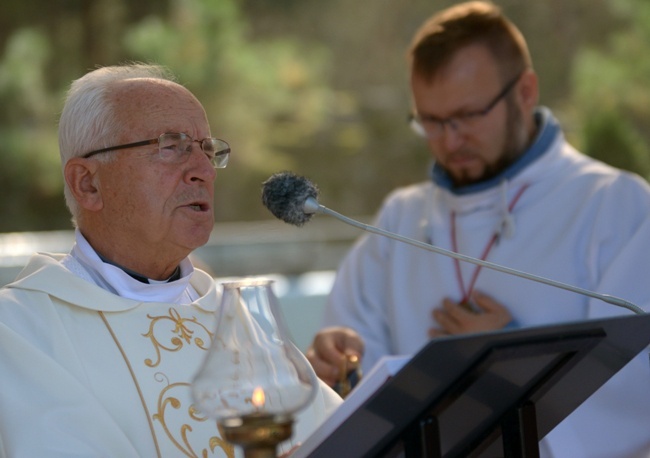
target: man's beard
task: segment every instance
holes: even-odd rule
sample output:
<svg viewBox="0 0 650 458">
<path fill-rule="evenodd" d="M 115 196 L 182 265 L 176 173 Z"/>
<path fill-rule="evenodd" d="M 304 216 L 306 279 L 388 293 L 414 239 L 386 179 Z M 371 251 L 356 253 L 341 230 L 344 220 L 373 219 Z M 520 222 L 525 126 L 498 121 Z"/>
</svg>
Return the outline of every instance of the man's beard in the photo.
<svg viewBox="0 0 650 458">
<path fill-rule="evenodd" d="M 524 152 L 528 144 L 528 135 L 526 130 L 522 112 L 516 104 L 511 98 L 506 98 L 506 105 L 507 113 L 505 143 L 500 154 L 498 159 L 492 163 L 486 164 L 482 174 L 478 177 L 472 177 L 464 170 L 454 176 L 448 172 L 457 188 L 486 181 L 496 177 L 516 161 Z"/>
</svg>

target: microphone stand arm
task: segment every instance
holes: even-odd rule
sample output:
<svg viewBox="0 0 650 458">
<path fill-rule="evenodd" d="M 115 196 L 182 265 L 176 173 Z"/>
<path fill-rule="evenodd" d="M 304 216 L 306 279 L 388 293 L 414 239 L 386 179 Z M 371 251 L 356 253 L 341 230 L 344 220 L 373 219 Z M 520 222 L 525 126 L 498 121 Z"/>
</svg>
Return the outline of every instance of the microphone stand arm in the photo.
<svg viewBox="0 0 650 458">
<path fill-rule="evenodd" d="M 345 216 L 326 207 L 318 203 L 315 199 L 310 197 L 305 201 L 304 210 L 306 214 L 320 213 L 332 216 L 348 224 L 368 232 L 388 237 L 392 239 L 412 245 L 423 249 L 494 270 L 552 286 L 601 300 L 608 303 L 627 309 L 639 315 L 644 315 L 645 313 L 640 307 L 628 301 L 611 295 L 598 293 L 564 283 L 556 281 L 532 274 L 527 273 L 503 266 L 471 257 L 403 236 L 369 225 L 360 222 Z"/>
</svg>

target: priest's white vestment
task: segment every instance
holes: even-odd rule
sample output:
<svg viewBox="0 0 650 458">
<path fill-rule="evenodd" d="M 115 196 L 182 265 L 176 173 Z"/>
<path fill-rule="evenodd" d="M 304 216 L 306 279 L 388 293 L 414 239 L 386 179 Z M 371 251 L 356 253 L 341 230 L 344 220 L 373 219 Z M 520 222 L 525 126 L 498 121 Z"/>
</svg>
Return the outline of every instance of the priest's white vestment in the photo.
<svg viewBox="0 0 650 458">
<path fill-rule="evenodd" d="M 63 266 L 58 255 L 39 254 L 34 256 L 16 281 L 0 291 L 0 457 L 204 457 L 233 457 L 241 453 L 222 440 L 215 421 L 204 416 L 193 407 L 190 385 L 204 358 L 213 338 L 218 297 L 215 281 L 205 272 L 195 269 L 189 282 L 200 297 L 188 305 L 154 302 L 144 302 L 122 298 L 75 275 Z M 341 401 L 333 391 L 323 384 L 311 405 L 297 416 L 292 441 L 280 447 L 285 451 L 308 436 Z"/>
</svg>

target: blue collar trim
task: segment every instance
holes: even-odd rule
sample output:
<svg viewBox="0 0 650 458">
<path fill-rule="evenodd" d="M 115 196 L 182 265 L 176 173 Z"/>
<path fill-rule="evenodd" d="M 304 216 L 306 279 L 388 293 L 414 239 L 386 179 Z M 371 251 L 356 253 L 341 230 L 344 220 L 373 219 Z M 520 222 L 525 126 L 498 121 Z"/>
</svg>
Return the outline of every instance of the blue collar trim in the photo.
<svg viewBox="0 0 650 458">
<path fill-rule="evenodd" d="M 457 188 L 453 184 L 452 180 L 449 176 L 441 167 L 434 163 L 431 172 L 431 178 L 435 184 L 457 195 L 466 195 L 484 191 L 500 184 L 502 181 L 511 179 L 521 171 L 549 150 L 552 143 L 561 132 L 559 124 L 547 107 L 537 107 L 535 114 L 535 119 L 539 127 L 539 132 L 535 140 L 525 153 L 498 175 L 486 181 Z"/>
</svg>

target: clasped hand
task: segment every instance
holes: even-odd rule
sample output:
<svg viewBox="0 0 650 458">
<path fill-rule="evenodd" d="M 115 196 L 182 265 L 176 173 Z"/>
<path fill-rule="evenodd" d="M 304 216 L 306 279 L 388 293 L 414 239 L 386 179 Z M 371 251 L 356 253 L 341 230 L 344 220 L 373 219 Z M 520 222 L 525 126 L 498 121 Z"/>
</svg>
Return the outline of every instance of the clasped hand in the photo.
<svg viewBox="0 0 650 458">
<path fill-rule="evenodd" d="M 503 328 L 511 322 L 512 317 L 507 308 L 486 294 L 474 292 L 471 297 L 472 302 L 476 307 L 476 311 L 471 311 L 466 307 L 449 299 L 444 299 L 441 308 L 434 309 L 432 313 L 433 318 L 439 326 L 429 329 L 429 337 L 438 337 L 448 335 L 453 335 L 489 331 Z"/>
</svg>

